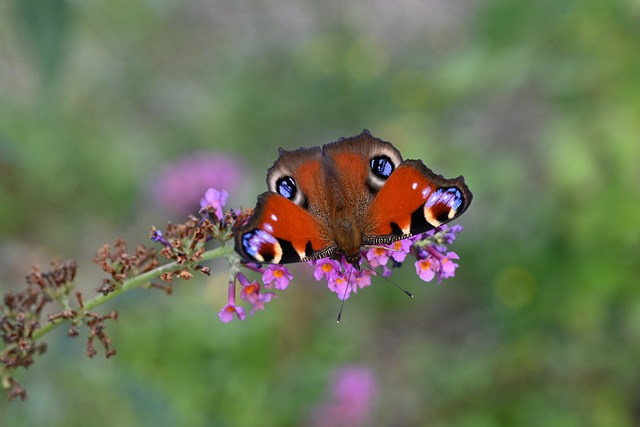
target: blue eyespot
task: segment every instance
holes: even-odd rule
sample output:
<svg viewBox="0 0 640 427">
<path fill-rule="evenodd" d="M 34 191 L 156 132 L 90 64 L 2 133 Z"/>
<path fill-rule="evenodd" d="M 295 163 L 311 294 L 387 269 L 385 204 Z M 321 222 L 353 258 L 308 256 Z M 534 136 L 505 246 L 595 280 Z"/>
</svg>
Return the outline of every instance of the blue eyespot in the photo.
<svg viewBox="0 0 640 427">
<path fill-rule="evenodd" d="M 445 189 L 444 188 L 444 192 L 440 194 L 440 203 L 444 204 L 450 208 L 456 210 L 458 210 L 461 205 L 463 201 L 463 197 L 460 191 L 454 187 L 449 188 Z"/>
<path fill-rule="evenodd" d="M 269 262 L 273 260 L 276 254 L 275 248 L 278 243 L 276 239 L 270 234 L 260 229 L 256 229 L 245 233 L 242 237 L 242 247 L 247 255 L 257 262 L 261 263 L 264 262 Z"/>
<path fill-rule="evenodd" d="M 389 177 L 394 170 L 394 166 L 389 157 L 385 156 L 379 156 L 371 159 L 371 164 L 370 164 L 373 174 L 378 177 L 385 179 Z"/>
<path fill-rule="evenodd" d="M 297 191 L 295 180 L 291 176 L 287 176 L 281 178 L 277 180 L 276 185 L 277 193 L 290 200 L 292 200 L 295 198 Z"/>
</svg>

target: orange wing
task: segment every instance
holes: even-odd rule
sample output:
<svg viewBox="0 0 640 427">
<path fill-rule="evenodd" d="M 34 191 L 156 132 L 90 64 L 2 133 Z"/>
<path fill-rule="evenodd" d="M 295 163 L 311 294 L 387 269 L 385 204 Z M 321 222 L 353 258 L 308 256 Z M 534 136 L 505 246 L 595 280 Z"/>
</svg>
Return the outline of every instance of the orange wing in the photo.
<svg viewBox="0 0 640 427">
<path fill-rule="evenodd" d="M 463 177 L 448 179 L 434 173 L 419 160 L 407 160 L 400 165 L 390 176 L 370 205 L 365 216 L 367 223 L 364 240 L 364 244 L 379 244 L 422 233 L 455 219 L 465 211 L 471 202 L 472 195 L 465 183 Z"/>
<path fill-rule="evenodd" d="M 287 263 L 311 260 L 326 257 L 334 253 L 336 249 L 333 241 L 328 238 L 323 224 L 307 211 L 281 195 L 271 192 L 265 192 L 258 197 L 258 201 L 254 214 L 246 224 L 238 227 L 234 230 L 236 251 L 249 260 L 259 263 Z"/>
</svg>

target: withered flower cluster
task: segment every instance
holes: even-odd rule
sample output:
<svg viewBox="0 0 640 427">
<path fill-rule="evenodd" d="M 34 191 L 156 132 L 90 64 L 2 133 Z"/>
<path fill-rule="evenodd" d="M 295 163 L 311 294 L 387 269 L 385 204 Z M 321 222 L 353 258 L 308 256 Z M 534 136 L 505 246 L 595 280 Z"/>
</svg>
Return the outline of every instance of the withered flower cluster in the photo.
<svg viewBox="0 0 640 427">
<path fill-rule="evenodd" d="M 97 253 L 93 261 L 111 276 L 102 280 L 101 286 L 96 290 L 105 296 L 119 288 L 132 273 L 143 273 L 152 269 L 158 266 L 158 262 L 154 249 L 148 249 L 143 245 L 138 246 L 134 254 L 128 254 L 126 241 L 119 239 L 114 242 L 113 248 L 106 243 Z"/>
<path fill-rule="evenodd" d="M 33 364 L 35 354 L 43 354 L 48 346 L 44 343 L 36 343 L 35 333 L 40 327 L 40 318 L 45 307 L 49 302 L 68 298 L 69 293 L 72 288 L 77 269 L 76 263 L 72 261 L 63 262 L 53 261 L 51 270 L 47 272 L 41 272 L 37 266 L 32 268 L 32 272 L 26 277 L 27 284 L 26 289 L 15 292 L 10 290 L 5 293 L 2 306 L 0 306 L 0 332 L 5 346 L 0 356 L 2 380 L 3 387 L 9 389 L 8 396 L 9 400 L 19 397 L 24 401 L 27 397 L 27 393 L 13 377 L 12 372 L 21 367 L 27 368 Z"/>
<path fill-rule="evenodd" d="M 47 344 L 38 342 L 41 337 L 60 324 L 69 322 L 68 337 L 78 337 L 81 325 L 88 328 L 86 355 L 92 357 L 98 353 L 93 342 L 98 341 L 104 349 L 107 358 L 116 354 L 112 341 L 105 333 L 105 321 L 118 319 L 118 311 L 105 315 L 96 314 L 91 310 L 123 291 L 139 286 L 161 288 L 168 294 L 172 293 L 171 283 L 174 278 L 189 279 L 198 271 L 207 275 L 211 273 L 209 268 L 201 264 L 206 242 L 213 239 L 223 242 L 232 238 L 231 228 L 237 221 L 246 219 L 247 213 L 238 216 L 232 210 L 220 217 L 215 207 L 204 207 L 200 212 L 200 218 L 189 216 L 183 224 L 168 224 L 164 232 L 152 227 L 151 238 L 164 246 L 159 254 L 168 261 L 161 265 L 155 250 L 139 244 L 133 253 L 128 253 L 125 240 L 116 240 L 113 246 L 105 244 L 97 253 L 94 260 L 108 275 L 97 289 L 98 295 L 88 301 L 84 301 L 81 292 L 73 292 L 77 266 L 74 261 L 52 262 L 51 270 L 42 273 L 36 265 L 26 279 L 26 288 L 18 291 L 7 291 L 0 307 L 0 332 L 4 345 L 0 353 L 0 376 L 3 388 L 8 390 L 8 400 L 18 397 L 25 401 L 28 392 L 13 377 L 18 368 L 27 368 L 34 363 L 34 356 L 46 352 Z M 47 321 L 41 324 L 46 305 L 54 301 L 58 303 L 59 309 L 47 307 Z M 160 277 L 164 284 L 154 283 L 152 279 Z"/>
</svg>

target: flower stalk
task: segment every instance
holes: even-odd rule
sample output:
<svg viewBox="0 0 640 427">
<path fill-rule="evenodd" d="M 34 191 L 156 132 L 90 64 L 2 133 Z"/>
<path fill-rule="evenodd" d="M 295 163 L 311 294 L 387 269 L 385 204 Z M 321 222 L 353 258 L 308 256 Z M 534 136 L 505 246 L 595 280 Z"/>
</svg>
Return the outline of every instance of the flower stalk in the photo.
<svg viewBox="0 0 640 427">
<path fill-rule="evenodd" d="M 84 311 L 90 311 L 104 304 L 114 298 L 124 293 L 150 284 L 152 280 L 159 277 L 164 273 L 175 272 L 185 267 L 174 261 L 128 279 L 121 287 L 106 295 L 100 294 L 84 303 Z M 44 325 L 33 332 L 33 339 L 37 340 L 68 321 L 70 319 L 61 317 L 48 322 Z M 201 257 L 202 261 L 205 261 L 223 257 L 234 253 L 233 248 L 225 246 L 220 247 L 204 252 Z"/>
</svg>

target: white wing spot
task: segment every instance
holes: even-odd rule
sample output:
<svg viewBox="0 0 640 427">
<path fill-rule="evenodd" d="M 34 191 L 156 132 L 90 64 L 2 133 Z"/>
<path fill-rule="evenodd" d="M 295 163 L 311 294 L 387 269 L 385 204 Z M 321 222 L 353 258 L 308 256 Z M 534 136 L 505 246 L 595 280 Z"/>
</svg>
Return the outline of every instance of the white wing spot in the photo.
<svg viewBox="0 0 640 427">
<path fill-rule="evenodd" d="M 417 181 L 416 183 L 415 181 L 412 185 L 412 189 L 415 190 L 417 189 L 418 185 Z"/>
<path fill-rule="evenodd" d="M 276 215 L 274 213 L 273 215 L 272 213 L 271 218 L 273 221 L 278 221 L 278 219 Z"/>
</svg>

